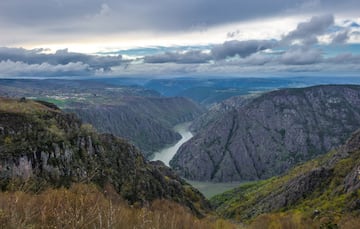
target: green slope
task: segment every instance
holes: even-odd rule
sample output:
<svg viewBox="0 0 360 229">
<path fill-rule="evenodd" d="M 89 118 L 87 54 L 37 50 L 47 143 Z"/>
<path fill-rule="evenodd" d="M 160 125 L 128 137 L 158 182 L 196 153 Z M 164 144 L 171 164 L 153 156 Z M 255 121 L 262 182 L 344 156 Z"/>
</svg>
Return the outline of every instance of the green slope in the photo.
<svg viewBox="0 0 360 229">
<path fill-rule="evenodd" d="M 344 224 L 344 218 L 355 220 L 360 217 L 360 145 L 360 132 L 355 132 L 345 145 L 322 156 L 298 166 L 291 170 L 285 175 L 261 181 L 247 183 L 242 185 L 237 188 L 212 198 L 211 203 L 216 209 L 218 213 L 226 217 L 258 225 L 259 221 L 263 223 L 274 224 L 277 220 L 281 229 L 281 222 L 287 221 L 291 225 L 302 225 L 327 226 L 336 228 L 339 225 Z M 352 222 L 359 226 L 360 221 L 356 221 Z"/>
<path fill-rule="evenodd" d="M 165 199 L 176 202 L 190 209 L 198 215 L 202 215 L 203 209 L 209 210 L 207 201 L 199 192 L 161 163 L 149 163 L 136 148 L 125 140 L 109 134 L 99 134 L 88 124 L 83 124 L 75 115 L 64 113 L 52 104 L 23 99 L 19 100 L 0 98 L 0 191 L 29 191 L 40 192 L 50 187 L 69 187 L 75 183 L 93 183 L 102 189 L 109 185 L 113 187 L 120 196 L 130 204 L 136 204 L 145 205 L 157 199 Z"/>
</svg>

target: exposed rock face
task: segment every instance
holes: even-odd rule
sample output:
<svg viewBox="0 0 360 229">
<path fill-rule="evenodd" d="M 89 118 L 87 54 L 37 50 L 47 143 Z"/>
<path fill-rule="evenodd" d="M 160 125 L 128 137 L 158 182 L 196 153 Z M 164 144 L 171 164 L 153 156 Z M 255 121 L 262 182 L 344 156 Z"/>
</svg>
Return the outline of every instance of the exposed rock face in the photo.
<svg viewBox="0 0 360 229">
<path fill-rule="evenodd" d="M 333 171 L 328 168 L 319 167 L 321 168 L 316 168 L 310 171 L 300 175 L 287 183 L 278 190 L 261 200 L 258 204 L 259 208 L 258 210 L 263 212 L 267 212 L 279 209 L 288 206 L 292 206 L 298 201 L 304 198 L 322 186 L 329 185 L 327 184 L 331 181 L 327 178 L 331 177 Z"/>
<path fill-rule="evenodd" d="M 360 189 L 360 163 L 358 163 L 357 166 L 353 167 L 350 173 L 348 173 L 344 181 L 344 186 L 346 191 L 349 192 L 355 191 L 359 189 Z M 345 155 L 348 151 L 350 154 L 354 152 L 360 151 L 360 130 L 358 130 L 348 139 L 345 145 L 341 147 L 340 151 Z"/>
<path fill-rule="evenodd" d="M 132 144 L 136 145 L 149 160 L 153 153 L 161 149 L 178 141 L 182 137 L 173 131 L 173 127 L 179 123 L 191 121 L 203 113 L 205 109 L 188 99 L 180 97 L 163 97 L 157 92 L 138 86 L 124 86 L 116 85 L 116 79 L 112 84 L 110 79 L 108 84 L 106 79 L 98 80 L 11 80 L 0 80 L 0 96 L 21 97 L 31 97 L 41 99 L 45 99 L 53 103 L 57 103 L 59 107 L 69 112 L 74 112 L 85 122 L 92 124 L 99 132 L 106 133 L 110 133 L 130 140 Z"/>
<path fill-rule="evenodd" d="M 170 164 L 180 175 L 192 180 L 231 181 L 252 180 L 263 179 L 282 173 L 300 162 L 306 161 L 320 154 L 325 153 L 334 147 L 344 143 L 347 137 L 360 126 L 360 86 L 330 85 L 298 89 L 286 89 L 267 93 L 255 98 L 246 100 L 232 99 L 222 106 L 226 108 L 218 110 L 219 115 L 207 114 L 215 118 L 206 119 L 202 118 L 202 125 L 195 124 L 195 136 L 181 147 Z"/>
<path fill-rule="evenodd" d="M 82 107 L 68 110 L 74 112 L 85 122 L 92 124 L 99 132 L 110 133 L 128 139 L 142 150 L 145 156 L 149 158 L 153 153 L 167 145 L 172 144 L 182 138 L 179 134 L 173 131 L 173 126 L 180 123 L 190 121 L 197 117 L 203 112 L 202 108 L 189 100 L 184 98 L 142 97 L 123 97 L 123 101 L 118 104 L 106 105 L 95 105 L 97 106 L 86 105 Z"/>
<path fill-rule="evenodd" d="M 101 186 L 111 184 L 122 197 L 131 203 L 145 203 L 160 198 L 164 198 L 178 202 L 188 207 L 198 214 L 203 210 L 207 210 L 209 206 L 202 195 L 161 163 L 151 164 L 145 160 L 141 153 L 133 146 L 121 139 L 109 134 L 98 135 L 89 125 L 84 125 L 73 115 L 66 114 L 57 109 L 33 101 L 19 102 L 0 98 L 0 187 L 4 190 L 8 189 L 18 182 L 27 184 L 30 188 L 35 190 L 50 186 L 67 186 L 75 182 L 94 182 Z"/>
</svg>

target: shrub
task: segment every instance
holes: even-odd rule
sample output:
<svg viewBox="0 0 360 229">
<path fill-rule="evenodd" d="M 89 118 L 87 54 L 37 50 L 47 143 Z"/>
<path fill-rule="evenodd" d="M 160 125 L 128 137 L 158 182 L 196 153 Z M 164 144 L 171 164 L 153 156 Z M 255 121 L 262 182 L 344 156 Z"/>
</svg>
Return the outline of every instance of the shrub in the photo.
<svg viewBox="0 0 360 229">
<path fill-rule="evenodd" d="M 156 200 L 147 207 L 138 207 L 130 206 L 124 201 L 122 201 L 119 195 L 107 187 L 103 193 L 97 186 L 90 184 L 75 184 L 71 188 L 49 189 L 38 194 L 33 194 L 25 192 L 3 192 L 0 196 L 0 228 L 160 228 L 168 229 L 183 228 L 202 228 L 206 229 L 235 228 L 235 226 L 227 221 L 217 219 L 216 217 L 208 217 L 204 219 L 199 219 L 192 215 L 190 210 L 176 203 L 165 200 Z"/>
</svg>

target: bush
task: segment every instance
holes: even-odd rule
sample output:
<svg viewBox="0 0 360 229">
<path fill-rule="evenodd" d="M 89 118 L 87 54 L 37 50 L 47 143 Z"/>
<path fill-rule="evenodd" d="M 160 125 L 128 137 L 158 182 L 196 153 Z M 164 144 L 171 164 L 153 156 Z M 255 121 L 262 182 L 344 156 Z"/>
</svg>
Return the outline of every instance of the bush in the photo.
<svg viewBox="0 0 360 229">
<path fill-rule="evenodd" d="M 170 201 L 162 200 L 156 200 L 150 206 L 141 208 L 128 205 L 111 189 L 101 192 L 97 186 L 90 184 L 77 184 L 68 189 L 64 188 L 58 189 L 49 189 L 39 194 L 34 194 L 23 192 L 3 192 L 0 196 L 0 228 L 161 228 L 167 229 L 184 228 L 202 228 L 206 229 L 235 228 L 235 226 L 226 221 L 217 219 L 216 217 L 210 217 L 203 219 L 199 219 L 192 215 L 189 210 L 178 204 Z"/>
</svg>

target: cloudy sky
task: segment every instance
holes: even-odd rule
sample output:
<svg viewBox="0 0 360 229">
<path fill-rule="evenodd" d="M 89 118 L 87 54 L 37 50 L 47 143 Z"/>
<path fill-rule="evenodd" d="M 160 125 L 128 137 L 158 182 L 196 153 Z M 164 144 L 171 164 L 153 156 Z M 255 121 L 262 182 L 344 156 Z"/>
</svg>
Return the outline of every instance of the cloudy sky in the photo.
<svg viewBox="0 0 360 229">
<path fill-rule="evenodd" d="M 271 1 L 257 0 L 184 0 L 180 1 L 166 0 L 0 0 L 0 77 L 118 76 L 136 75 L 149 76 L 179 76 L 192 75 L 240 76 L 335 75 L 360 75 L 360 0 L 275 0 Z"/>
</svg>

